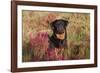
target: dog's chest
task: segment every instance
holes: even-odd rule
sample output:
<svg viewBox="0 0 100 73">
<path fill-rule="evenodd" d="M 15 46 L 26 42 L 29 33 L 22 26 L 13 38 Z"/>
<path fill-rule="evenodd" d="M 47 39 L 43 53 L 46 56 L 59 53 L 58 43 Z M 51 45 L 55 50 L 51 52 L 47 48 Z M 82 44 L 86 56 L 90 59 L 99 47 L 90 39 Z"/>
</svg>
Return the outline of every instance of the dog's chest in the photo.
<svg viewBox="0 0 100 73">
<path fill-rule="evenodd" d="M 62 40 L 59 40 L 53 37 L 50 37 L 49 44 L 50 42 L 49 47 L 50 48 L 67 48 L 67 46 L 66 39 Z"/>
</svg>

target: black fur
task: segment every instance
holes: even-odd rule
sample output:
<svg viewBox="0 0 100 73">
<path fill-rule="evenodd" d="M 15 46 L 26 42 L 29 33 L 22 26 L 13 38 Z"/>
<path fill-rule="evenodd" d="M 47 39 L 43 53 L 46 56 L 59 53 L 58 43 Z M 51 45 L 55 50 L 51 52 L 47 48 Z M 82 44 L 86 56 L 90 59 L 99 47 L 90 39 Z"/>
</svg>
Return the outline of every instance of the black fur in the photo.
<svg viewBox="0 0 100 73">
<path fill-rule="evenodd" d="M 68 21 L 61 19 L 57 20 L 56 20 L 51 23 L 51 27 L 53 31 L 53 33 L 51 37 L 49 37 L 50 41 L 49 39 L 50 46 L 49 44 L 49 48 L 67 48 L 67 35 L 66 28 L 68 24 Z M 64 33 L 65 30 L 65 38 L 62 40 L 58 39 L 56 36 L 56 34 L 59 34 Z"/>
</svg>

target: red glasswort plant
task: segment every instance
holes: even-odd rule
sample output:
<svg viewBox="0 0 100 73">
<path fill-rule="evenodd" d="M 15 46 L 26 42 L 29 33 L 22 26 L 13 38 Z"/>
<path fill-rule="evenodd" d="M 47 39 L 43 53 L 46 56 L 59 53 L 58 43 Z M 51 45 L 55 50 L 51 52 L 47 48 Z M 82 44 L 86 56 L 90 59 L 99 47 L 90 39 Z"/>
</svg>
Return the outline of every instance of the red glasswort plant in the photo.
<svg viewBox="0 0 100 73">
<path fill-rule="evenodd" d="M 49 44 L 48 41 L 48 34 L 45 32 L 39 32 L 34 38 L 31 32 L 30 37 L 30 44 L 34 55 L 33 60 L 37 61 L 42 60 L 43 60 L 43 55 L 44 57 L 45 53 L 47 50 Z"/>
<path fill-rule="evenodd" d="M 63 60 L 64 58 L 63 53 L 64 49 L 58 48 L 53 48 L 51 49 L 52 48 L 48 49 L 46 53 L 45 60 L 50 60 L 48 61 L 52 60 L 50 61 L 59 60 Z"/>
<path fill-rule="evenodd" d="M 48 35 L 46 32 L 39 32 L 34 38 L 31 32 L 30 35 L 30 43 L 33 54 L 32 59 L 34 61 L 41 61 L 45 60 L 48 61 L 59 60 L 63 60 L 64 58 L 63 54 L 64 50 L 63 48 L 48 48 L 49 44 L 48 40 L 49 42 Z"/>
<path fill-rule="evenodd" d="M 47 26 L 53 21 L 57 18 L 58 15 L 55 13 L 49 13 L 48 15 L 43 17 L 44 18 L 40 20 L 42 21 L 40 21 L 42 25 Z"/>
</svg>

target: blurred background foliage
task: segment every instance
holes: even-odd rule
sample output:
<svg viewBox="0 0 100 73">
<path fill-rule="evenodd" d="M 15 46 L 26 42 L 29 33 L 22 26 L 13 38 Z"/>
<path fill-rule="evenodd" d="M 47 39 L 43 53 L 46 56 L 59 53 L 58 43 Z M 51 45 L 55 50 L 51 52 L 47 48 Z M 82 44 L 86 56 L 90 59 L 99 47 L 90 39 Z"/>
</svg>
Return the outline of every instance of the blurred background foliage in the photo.
<svg viewBox="0 0 100 73">
<path fill-rule="evenodd" d="M 68 49 L 67 47 L 64 51 L 64 56 L 66 60 L 69 59 L 67 60 L 80 59 L 89 59 L 90 57 L 90 14 L 88 13 L 79 13 L 63 12 L 54 12 L 38 11 L 33 11 L 23 10 L 22 13 L 22 22 L 23 30 L 22 43 L 23 41 L 22 48 L 22 58 L 23 62 L 27 62 L 32 60 L 33 56 L 32 58 L 33 53 L 30 46 L 30 33 L 32 33 L 34 37 L 35 36 L 39 33 L 37 32 L 47 32 L 50 37 L 52 35 L 52 31 L 50 27 L 50 22 L 54 21 L 56 19 L 60 19 L 58 18 L 68 20 L 69 23 L 67 27 L 66 26 L 67 32 L 67 39 Z M 37 53 L 39 53 L 38 51 Z"/>
</svg>

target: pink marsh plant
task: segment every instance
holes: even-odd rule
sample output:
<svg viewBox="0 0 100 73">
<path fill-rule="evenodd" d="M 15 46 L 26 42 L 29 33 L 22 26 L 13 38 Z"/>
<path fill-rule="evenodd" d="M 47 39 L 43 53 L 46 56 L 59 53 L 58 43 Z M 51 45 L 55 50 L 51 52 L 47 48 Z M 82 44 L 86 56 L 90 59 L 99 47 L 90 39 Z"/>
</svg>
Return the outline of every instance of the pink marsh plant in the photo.
<svg viewBox="0 0 100 73">
<path fill-rule="evenodd" d="M 40 21 L 43 26 L 47 26 L 53 21 L 57 18 L 58 15 L 55 13 L 49 13 L 48 15 L 43 17 Z"/>
<path fill-rule="evenodd" d="M 49 43 L 48 34 L 45 32 L 39 32 L 34 38 L 31 32 L 30 37 L 30 45 L 32 50 L 33 56 L 32 57 L 32 61 L 45 61 L 43 60 L 48 61 L 61 60 L 65 59 L 64 58 L 63 54 L 64 50 L 64 48 L 49 48 Z"/>
<path fill-rule="evenodd" d="M 37 61 L 42 60 L 43 60 L 43 55 L 44 57 L 45 53 L 47 50 L 49 44 L 48 41 L 48 34 L 45 32 L 39 32 L 34 38 L 31 32 L 30 37 L 30 43 L 33 54 L 34 55 L 33 60 Z"/>
<path fill-rule="evenodd" d="M 64 60 L 64 54 L 63 56 L 64 49 L 62 48 L 53 48 L 51 49 L 52 48 L 48 49 L 45 56 L 45 60 L 53 61 L 56 60 Z"/>
</svg>

